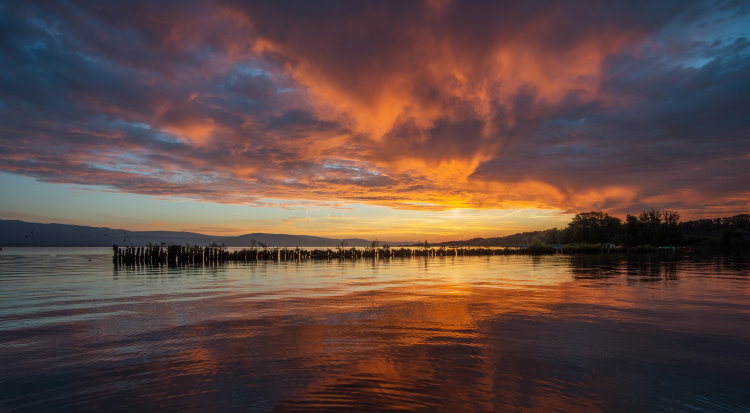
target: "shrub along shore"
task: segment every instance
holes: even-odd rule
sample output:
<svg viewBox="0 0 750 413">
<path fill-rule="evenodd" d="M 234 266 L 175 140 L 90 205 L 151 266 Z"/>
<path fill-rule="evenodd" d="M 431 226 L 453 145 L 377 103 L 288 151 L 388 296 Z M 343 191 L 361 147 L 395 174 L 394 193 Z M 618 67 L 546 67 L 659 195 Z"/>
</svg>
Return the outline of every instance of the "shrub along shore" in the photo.
<svg viewBox="0 0 750 413">
<path fill-rule="evenodd" d="M 630 251 L 651 251 L 659 248 L 686 247 L 717 252 L 738 252 L 750 250 L 750 214 L 742 214 L 724 218 L 702 219 L 682 222 L 677 211 L 652 209 L 644 211 L 638 215 L 627 215 L 624 221 L 601 211 L 577 213 L 566 227 L 520 233 L 502 237 L 490 238 L 477 238 L 459 241 L 450 241 L 434 245 L 467 247 L 510 246 L 558 246 L 562 245 L 574 247 L 571 249 L 595 249 L 599 246 L 617 246 Z"/>
</svg>

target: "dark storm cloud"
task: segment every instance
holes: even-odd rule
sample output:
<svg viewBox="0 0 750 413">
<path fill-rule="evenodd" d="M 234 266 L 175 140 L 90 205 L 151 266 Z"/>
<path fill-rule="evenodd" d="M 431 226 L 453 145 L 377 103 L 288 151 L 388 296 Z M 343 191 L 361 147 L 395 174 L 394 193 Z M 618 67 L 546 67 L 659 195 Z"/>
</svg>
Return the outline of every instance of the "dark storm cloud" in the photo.
<svg viewBox="0 0 750 413">
<path fill-rule="evenodd" d="M 750 151 L 750 117 L 741 115 L 750 108 L 750 44 L 746 38 L 737 38 L 730 41 L 695 45 L 690 50 L 700 49 L 700 68 L 693 57 L 629 53 L 613 56 L 605 62 L 605 77 L 602 82 L 602 89 L 605 93 L 630 100 L 627 105 L 606 109 L 599 109 L 586 105 L 581 110 L 574 104 L 542 121 L 521 122 L 512 133 L 523 137 L 501 151 L 491 160 L 481 165 L 474 175 L 501 180 L 538 180 L 548 182 L 569 193 L 610 185 L 637 186 L 641 206 L 648 206 L 648 199 L 655 198 L 654 204 L 690 208 L 690 203 L 675 195 L 670 201 L 661 194 L 678 194 L 682 191 L 699 192 L 706 198 L 723 199 L 738 195 L 744 198 L 749 190 L 744 178 L 750 171 L 748 155 Z M 618 208 L 627 210 L 627 204 Z"/>
<path fill-rule="evenodd" d="M 48 181 L 100 185 L 120 191 L 196 198 L 224 202 L 251 202 L 260 198 L 355 200 L 404 208 L 482 207 L 497 208 L 537 206 L 570 210 L 600 208 L 622 213 L 646 206 L 679 207 L 693 214 L 746 211 L 750 194 L 744 178 L 750 171 L 750 58 L 748 6 L 742 2 L 527 2 L 516 5 L 474 1 L 351 2 L 347 1 L 204 2 L 187 7 L 183 2 L 49 2 L 0 2 L 0 169 Z"/>
</svg>

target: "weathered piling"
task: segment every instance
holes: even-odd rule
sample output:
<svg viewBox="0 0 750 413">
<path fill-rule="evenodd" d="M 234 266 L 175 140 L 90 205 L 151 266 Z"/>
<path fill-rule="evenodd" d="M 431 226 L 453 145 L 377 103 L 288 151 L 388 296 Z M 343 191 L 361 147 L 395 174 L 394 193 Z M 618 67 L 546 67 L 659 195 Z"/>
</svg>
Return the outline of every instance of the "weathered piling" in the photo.
<svg viewBox="0 0 750 413">
<path fill-rule="evenodd" d="M 346 248 L 342 247 L 321 249 L 279 248 L 241 248 L 229 250 L 225 247 L 212 245 L 205 247 L 186 245 L 166 245 L 162 244 L 139 247 L 120 247 L 113 244 L 113 264 L 118 265 L 163 265 L 170 266 L 193 265 L 202 265 L 231 262 L 274 261 L 337 260 L 380 259 L 422 257 L 448 257 L 471 256 L 512 255 L 534 253 L 527 250 L 504 248 L 469 247 L 440 247 L 436 248 L 422 247 L 417 248 L 409 247 L 391 248 L 387 246 L 366 248 Z"/>
</svg>

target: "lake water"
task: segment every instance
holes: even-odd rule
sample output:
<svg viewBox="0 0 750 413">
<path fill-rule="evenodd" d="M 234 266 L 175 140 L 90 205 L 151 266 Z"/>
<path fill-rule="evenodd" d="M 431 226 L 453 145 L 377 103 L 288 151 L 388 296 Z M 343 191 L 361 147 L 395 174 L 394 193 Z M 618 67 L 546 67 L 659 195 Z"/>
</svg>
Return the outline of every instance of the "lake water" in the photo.
<svg viewBox="0 0 750 413">
<path fill-rule="evenodd" d="M 423 258 L 391 260 L 244 263 L 202 268 L 113 268 L 109 249 L 6 249 L 0 252 L 0 411 L 369 411 L 475 411 L 750 412 L 750 263 L 738 258 L 705 258 L 565 256 L 516 256 Z"/>
</svg>

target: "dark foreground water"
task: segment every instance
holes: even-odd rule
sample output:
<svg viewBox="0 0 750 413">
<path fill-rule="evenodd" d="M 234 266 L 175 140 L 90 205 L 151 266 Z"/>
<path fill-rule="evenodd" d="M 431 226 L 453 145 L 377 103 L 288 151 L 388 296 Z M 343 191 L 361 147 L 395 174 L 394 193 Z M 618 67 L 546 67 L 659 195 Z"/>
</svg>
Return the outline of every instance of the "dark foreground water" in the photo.
<svg viewBox="0 0 750 413">
<path fill-rule="evenodd" d="M 232 264 L 205 268 L 140 268 L 113 270 L 108 249 L 10 249 L 0 252 L 0 411 L 368 411 L 406 410 L 460 412 L 477 411 L 750 412 L 750 266 L 746 261 L 728 258 L 674 260 L 655 257 L 471 257 L 373 261 Z"/>
</svg>

